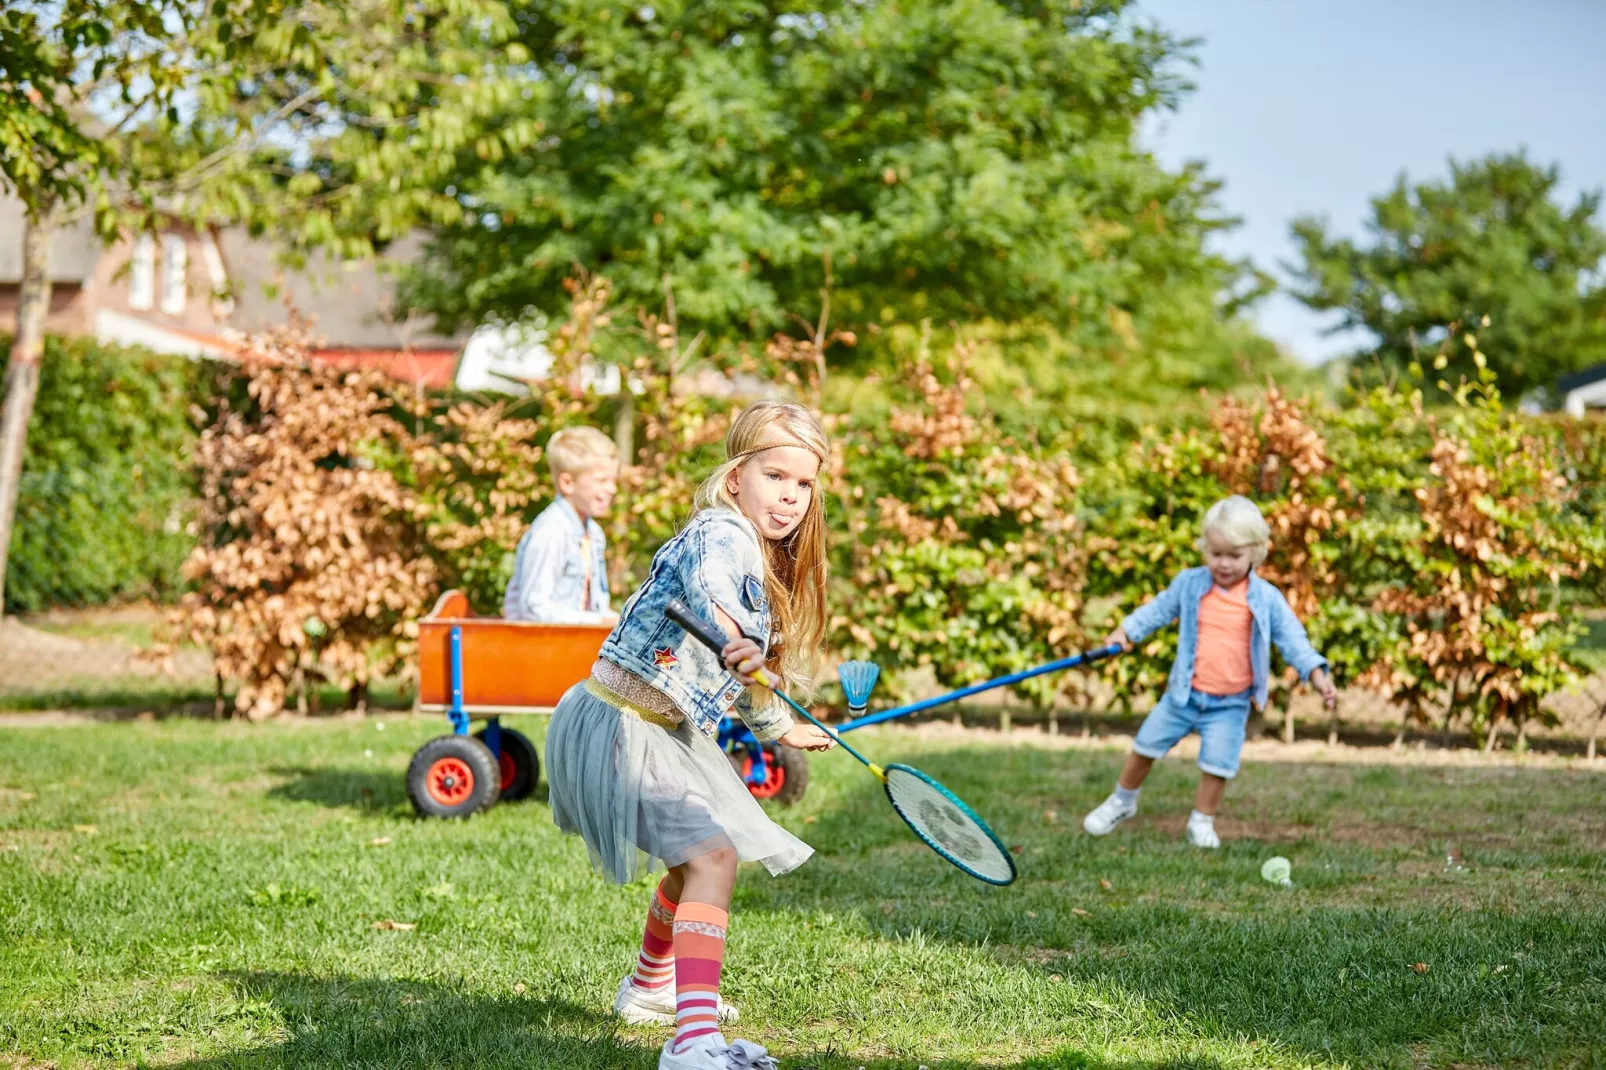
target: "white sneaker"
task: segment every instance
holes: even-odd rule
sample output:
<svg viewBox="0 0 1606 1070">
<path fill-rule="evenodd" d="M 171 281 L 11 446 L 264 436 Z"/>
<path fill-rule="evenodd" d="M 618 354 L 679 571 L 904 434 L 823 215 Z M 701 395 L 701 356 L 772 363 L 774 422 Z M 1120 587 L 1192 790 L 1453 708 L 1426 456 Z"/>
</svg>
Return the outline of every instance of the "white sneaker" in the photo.
<svg viewBox="0 0 1606 1070">
<path fill-rule="evenodd" d="M 630 1025 L 655 1024 L 674 1025 L 676 1018 L 676 998 L 673 983 L 656 990 L 643 989 L 633 983 L 633 977 L 628 975 L 620 981 L 613 1012 Z M 738 1010 L 721 999 L 717 1005 L 720 1022 L 735 1023 L 740 1019 Z"/>
<path fill-rule="evenodd" d="M 1189 844 L 1196 847 L 1208 849 L 1216 849 L 1220 847 L 1221 841 L 1212 823 L 1208 824 L 1191 820 L 1186 825 L 1186 839 Z"/>
<path fill-rule="evenodd" d="M 1134 816 L 1137 811 L 1136 804 L 1123 804 L 1116 795 L 1112 794 L 1084 819 L 1083 825 L 1086 832 L 1095 836 L 1103 836 L 1114 830 L 1119 824 Z"/>
<path fill-rule="evenodd" d="M 763 1047 L 750 1041 L 740 1040 L 728 1043 L 716 1035 L 693 1042 L 689 1049 L 678 1054 L 672 1052 L 673 1039 L 666 1043 L 660 1055 L 658 1070 L 779 1070 L 779 1063 Z"/>
</svg>

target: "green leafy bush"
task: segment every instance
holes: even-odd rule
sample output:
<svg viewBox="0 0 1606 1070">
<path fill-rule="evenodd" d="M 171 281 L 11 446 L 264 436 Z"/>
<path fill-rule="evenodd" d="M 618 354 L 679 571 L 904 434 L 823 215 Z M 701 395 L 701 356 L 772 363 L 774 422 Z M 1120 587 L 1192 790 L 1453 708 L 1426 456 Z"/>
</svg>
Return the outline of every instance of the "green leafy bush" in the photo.
<svg viewBox="0 0 1606 1070">
<path fill-rule="evenodd" d="M 187 360 L 82 339 L 48 338 L 39 391 L 29 432 L 5 590 L 7 612 L 25 612 L 53 606 L 96 604 L 127 598 L 169 598 L 182 588 L 181 567 L 194 538 L 186 532 L 187 509 L 197 493 L 189 459 L 197 436 L 190 414 L 205 369 Z M 0 340 L 8 358 L 10 338 Z"/>
</svg>

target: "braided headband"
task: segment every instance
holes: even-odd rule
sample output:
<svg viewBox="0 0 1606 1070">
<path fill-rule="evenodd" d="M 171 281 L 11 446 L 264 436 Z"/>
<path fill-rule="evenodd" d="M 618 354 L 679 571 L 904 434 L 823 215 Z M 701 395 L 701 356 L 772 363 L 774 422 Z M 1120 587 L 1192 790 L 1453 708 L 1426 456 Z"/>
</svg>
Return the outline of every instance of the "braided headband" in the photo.
<svg viewBox="0 0 1606 1070">
<path fill-rule="evenodd" d="M 745 450 L 727 457 L 727 462 L 744 459 L 749 456 L 774 448 L 790 446 L 803 449 L 816 456 L 822 466 L 826 465 L 828 460 L 810 447 L 800 442 L 792 441 L 780 441 L 768 443 Z"/>
</svg>

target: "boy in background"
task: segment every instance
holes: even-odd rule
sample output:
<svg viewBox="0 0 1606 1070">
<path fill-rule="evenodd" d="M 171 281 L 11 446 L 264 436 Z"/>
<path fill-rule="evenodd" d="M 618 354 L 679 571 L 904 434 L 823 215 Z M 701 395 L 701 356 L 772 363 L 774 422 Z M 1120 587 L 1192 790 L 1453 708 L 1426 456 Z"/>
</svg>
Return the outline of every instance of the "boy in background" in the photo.
<svg viewBox="0 0 1606 1070">
<path fill-rule="evenodd" d="M 553 503 L 538 516 L 518 544 L 512 576 L 505 593 L 502 616 L 509 620 L 549 623 L 611 625 L 619 619 L 610 607 L 605 561 L 605 538 L 596 518 L 606 516 L 616 494 L 619 450 L 608 436 L 591 426 L 565 429 L 552 436 L 546 450 L 557 494 Z"/>
</svg>

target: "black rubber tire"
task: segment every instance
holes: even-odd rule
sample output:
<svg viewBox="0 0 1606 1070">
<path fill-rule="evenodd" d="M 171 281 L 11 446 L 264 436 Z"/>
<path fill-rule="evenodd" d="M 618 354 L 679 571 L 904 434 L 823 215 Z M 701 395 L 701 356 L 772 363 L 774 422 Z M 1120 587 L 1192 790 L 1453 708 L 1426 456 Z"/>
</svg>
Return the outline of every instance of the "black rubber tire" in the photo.
<svg viewBox="0 0 1606 1070">
<path fill-rule="evenodd" d="M 773 801 L 784 806 L 793 805 L 802 798 L 807 788 L 809 771 L 806 755 L 803 751 L 766 742 L 763 746 L 767 761 L 777 767 L 772 775 L 771 785 L 764 787 L 748 786 L 755 798 Z M 743 776 L 748 755 L 741 753 L 728 756 L 738 776 Z M 777 785 L 773 782 L 777 774 L 781 782 Z"/>
<path fill-rule="evenodd" d="M 529 796 L 539 783 L 540 763 L 536 747 L 528 737 L 517 731 L 502 726 L 500 730 L 500 754 L 498 758 L 500 773 L 500 802 L 519 801 Z M 480 729 L 473 737 L 484 742 L 488 729 Z"/>
<path fill-rule="evenodd" d="M 426 743 L 415 753 L 407 771 L 406 784 L 409 798 L 419 815 L 444 818 L 465 818 L 488 809 L 498 801 L 500 778 L 497 759 L 482 741 L 466 736 L 449 735 L 436 738 Z"/>
</svg>

